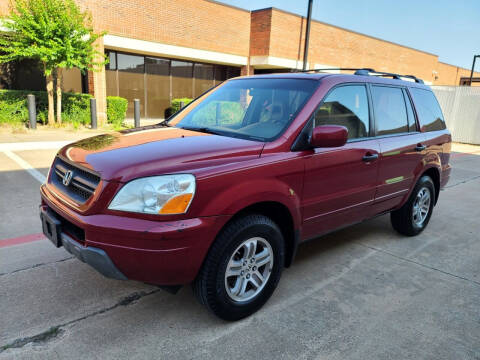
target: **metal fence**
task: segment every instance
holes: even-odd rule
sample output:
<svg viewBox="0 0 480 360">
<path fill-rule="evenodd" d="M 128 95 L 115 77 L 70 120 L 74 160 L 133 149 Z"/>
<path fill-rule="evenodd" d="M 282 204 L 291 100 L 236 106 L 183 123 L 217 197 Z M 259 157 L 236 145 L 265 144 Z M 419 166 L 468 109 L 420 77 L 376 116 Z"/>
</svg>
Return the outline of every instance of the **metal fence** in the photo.
<svg viewBox="0 0 480 360">
<path fill-rule="evenodd" d="M 431 87 L 439 102 L 443 112 L 448 129 L 452 132 L 452 141 L 480 145 L 480 87 L 458 86 L 433 86 Z"/>
</svg>

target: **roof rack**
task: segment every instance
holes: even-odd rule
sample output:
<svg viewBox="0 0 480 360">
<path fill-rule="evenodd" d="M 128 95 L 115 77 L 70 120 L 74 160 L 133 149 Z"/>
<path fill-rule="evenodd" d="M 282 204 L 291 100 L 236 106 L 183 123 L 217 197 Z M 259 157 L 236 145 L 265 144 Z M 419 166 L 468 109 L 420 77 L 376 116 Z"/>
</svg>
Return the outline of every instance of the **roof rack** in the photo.
<svg viewBox="0 0 480 360">
<path fill-rule="evenodd" d="M 338 71 L 354 71 L 354 75 L 368 76 L 391 77 L 398 80 L 407 79 L 412 79 L 417 83 L 424 84 L 424 80 L 420 79 L 413 75 L 402 75 L 400 74 L 376 71 L 370 68 L 323 68 L 319 69 L 314 69 L 298 71 L 299 72 L 315 72 Z"/>
</svg>

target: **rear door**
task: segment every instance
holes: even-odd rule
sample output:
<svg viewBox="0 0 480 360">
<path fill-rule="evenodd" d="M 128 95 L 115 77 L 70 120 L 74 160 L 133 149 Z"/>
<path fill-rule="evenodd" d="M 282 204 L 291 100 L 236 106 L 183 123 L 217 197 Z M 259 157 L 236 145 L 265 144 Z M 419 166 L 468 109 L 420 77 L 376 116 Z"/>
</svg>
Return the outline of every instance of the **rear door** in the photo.
<svg viewBox="0 0 480 360">
<path fill-rule="evenodd" d="M 451 170 L 449 163 L 451 144 L 451 137 L 450 133 L 446 128 L 445 121 L 439 104 L 433 92 L 427 89 L 410 87 L 409 91 L 413 101 L 418 117 L 420 128 L 426 139 L 425 145 L 428 149 L 427 156 L 425 160 L 429 163 L 433 163 L 441 169 L 440 186 L 443 187 L 448 180 Z"/>
<path fill-rule="evenodd" d="M 400 87 L 370 84 L 375 122 L 375 134 L 379 142 L 380 150 L 378 186 L 375 197 L 375 212 L 377 213 L 389 210 L 399 204 L 411 187 L 415 178 L 415 174 L 422 168 L 422 160 L 425 154 L 425 135 L 420 132 L 412 107 L 410 97 L 404 88 Z"/>
<path fill-rule="evenodd" d="M 377 179 L 379 146 L 377 140 L 371 138 L 370 109 L 367 93 L 367 86 L 363 84 L 349 84 L 338 86 L 330 91 L 316 111 L 312 120 L 312 127 L 323 125 L 342 125 L 348 129 L 349 137 L 347 144 L 337 148 L 316 148 L 305 157 L 305 175 L 303 197 L 303 213 L 304 221 L 302 234 L 304 239 L 311 238 L 336 228 L 356 222 L 368 216 L 367 208 L 373 203 Z"/>
</svg>

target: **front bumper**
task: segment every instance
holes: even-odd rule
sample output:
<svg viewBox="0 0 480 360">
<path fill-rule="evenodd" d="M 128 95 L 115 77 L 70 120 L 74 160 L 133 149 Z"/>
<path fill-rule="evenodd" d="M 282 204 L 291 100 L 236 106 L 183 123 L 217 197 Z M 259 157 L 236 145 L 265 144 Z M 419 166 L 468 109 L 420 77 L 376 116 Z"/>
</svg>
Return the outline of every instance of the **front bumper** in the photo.
<svg viewBox="0 0 480 360">
<path fill-rule="evenodd" d="M 42 184 L 41 191 L 42 202 L 41 211 L 52 211 L 62 224 L 60 238 L 65 249 L 106 276 L 118 279 L 130 279 L 158 285 L 179 285 L 189 283 L 196 277 L 211 244 L 222 227 L 230 217 L 226 216 L 216 216 L 173 221 L 154 221 L 106 214 L 80 215 L 64 205 L 52 194 L 46 186 Z"/>
<path fill-rule="evenodd" d="M 119 280 L 127 280 L 127 277 L 117 268 L 104 250 L 98 248 L 87 246 L 83 246 L 66 234 L 62 232 L 61 237 L 62 244 L 67 251 L 83 262 L 88 264 L 96 270 L 106 277 Z"/>
</svg>

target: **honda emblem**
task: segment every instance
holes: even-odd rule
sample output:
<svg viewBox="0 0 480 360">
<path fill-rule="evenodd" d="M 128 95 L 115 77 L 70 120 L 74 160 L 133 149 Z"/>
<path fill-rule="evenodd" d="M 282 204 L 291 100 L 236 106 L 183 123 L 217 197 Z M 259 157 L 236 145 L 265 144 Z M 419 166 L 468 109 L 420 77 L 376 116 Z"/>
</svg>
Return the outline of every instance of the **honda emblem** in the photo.
<svg viewBox="0 0 480 360">
<path fill-rule="evenodd" d="M 65 186 L 69 186 L 71 182 L 73 176 L 73 172 L 71 170 L 67 170 L 64 175 L 62 181 L 63 185 Z"/>
</svg>

